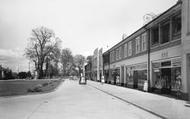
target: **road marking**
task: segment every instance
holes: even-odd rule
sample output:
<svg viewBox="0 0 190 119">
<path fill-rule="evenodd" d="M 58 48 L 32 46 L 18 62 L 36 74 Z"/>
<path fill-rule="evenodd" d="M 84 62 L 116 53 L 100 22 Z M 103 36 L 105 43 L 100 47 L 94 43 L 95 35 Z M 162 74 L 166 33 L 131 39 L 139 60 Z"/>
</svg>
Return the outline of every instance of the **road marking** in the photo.
<svg viewBox="0 0 190 119">
<path fill-rule="evenodd" d="M 162 119 L 167 119 L 167 118 L 161 115 L 149 110 L 138 105 L 128 101 L 124 99 L 112 94 L 108 92 L 98 88 L 89 84 L 88 85 L 104 93 L 114 97 L 124 102 L 132 105 L 143 110 L 152 114 Z"/>
</svg>

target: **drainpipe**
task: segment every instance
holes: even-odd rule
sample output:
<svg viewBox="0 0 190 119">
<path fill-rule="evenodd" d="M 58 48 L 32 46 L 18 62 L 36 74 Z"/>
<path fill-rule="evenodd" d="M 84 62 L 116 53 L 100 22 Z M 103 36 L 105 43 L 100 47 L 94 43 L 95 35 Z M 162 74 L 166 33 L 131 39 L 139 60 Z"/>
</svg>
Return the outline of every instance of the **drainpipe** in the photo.
<svg viewBox="0 0 190 119">
<path fill-rule="evenodd" d="M 148 92 L 151 92 L 150 83 L 150 78 L 151 80 L 150 76 L 150 72 L 151 74 L 150 69 L 150 62 L 151 64 L 150 59 L 150 48 L 151 44 L 150 46 L 151 42 L 151 30 L 150 30 L 146 27 L 148 26 L 145 26 L 144 28 L 147 32 L 148 30 L 150 31 L 148 32 L 147 33 L 148 35 L 147 34 L 148 38 L 148 50 L 147 51 L 148 55 L 147 59 L 148 57 L 148 65 L 147 63 L 148 67 L 148 72 L 147 70 L 148 80 L 147 78 L 148 82 Z"/>
<path fill-rule="evenodd" d="M 150 46 L 151 40 L 150 42 L 151 38 L 151 29 L 148 33 L 148 73 L 147 71 L 148 79 L 148 92 L 151 92 L 150 83 L 150 78 L 151 80 L 150 76 L 150 72 L 151 74 L 150 69 L 150 62 L 151 64 L 150 59 Z M 147 30 L 148 30 L 148 29 L 147 28 Z"/>
</svg>

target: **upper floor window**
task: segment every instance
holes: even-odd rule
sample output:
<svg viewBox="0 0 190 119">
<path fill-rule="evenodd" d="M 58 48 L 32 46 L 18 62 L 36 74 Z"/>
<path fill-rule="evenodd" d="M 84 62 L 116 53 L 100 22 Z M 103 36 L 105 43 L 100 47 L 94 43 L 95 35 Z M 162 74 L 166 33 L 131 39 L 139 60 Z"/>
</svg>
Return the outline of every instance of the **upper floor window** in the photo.
<svg viewBox="0 0 190 119">
<path fill-rule="evenodd" d="M 111 51 L 110 54 L 110 62 L 114 61 L 113 60 L 112 56 L 113 58 L 113 51 Z"/>
<path fill-rule="evenodd" d="M 170 22 L 168 21 L 164 22 L 166 23 L 161 24 L 161 42 L 162 44 L 165 43 L 169 42 L 170 38 Z"/>
<path fill-rule="evenodd" d="M 120 59 L 119 58 L 119 48 L 117 48 L 116 51 L 116 60 Z"/>
<path fill-rule="evenodd" d="M 136 54 L 139 53 L 140 53 L 141 49 L 140 44 L 140 36 L 136 38 Z"/>
<path fill-rule="evenodd" d="M 127 54 L 128 49 L 127 44 L 126 42 L 124 45 L 124 57 L 128 57 L 127 56 L 128 52 Z"/>
<path fill-rule="evenodd" d="M 142 51 L 146 51 L 147 49 L 147 42 L 148 36 L 147 38 L 147 33 L 146 32 L 142 34 Z"/>
<path fill-rule="evenodd" d="M 122 46 L 120 46 L 119 49 L 119 59 L 123 58 L 122 57 Z"/>
<path fill-rule="evenodd" d="M 114 52 L 115 51 L 111 51 L 110 56 L 110 61 L 113 62 L 114 62 L 114 57 L 115 59 Z"/>
<path fill-rule="evenodd" d="M 177 38 L 175 37 L 179 38 L 177 37 L 181 35 L 181 14 L 177 14 L 179 15 L 174 15 L 176 16 L 172 17 L 172 40 L 175 39 Z"/>
<path fill-rule="evenodd" d="M 159 43 L 159 27 L 157 26 L 153 28 L 152 27 L 151 34 L 151 41 L 152 45 L 155 45 Z"/>
<path fill-rule="evenodd" d="M 129 41 L 128 44 L 128 56 L 131 56 L 132 54 L 132 41 Z"/>
</svg>

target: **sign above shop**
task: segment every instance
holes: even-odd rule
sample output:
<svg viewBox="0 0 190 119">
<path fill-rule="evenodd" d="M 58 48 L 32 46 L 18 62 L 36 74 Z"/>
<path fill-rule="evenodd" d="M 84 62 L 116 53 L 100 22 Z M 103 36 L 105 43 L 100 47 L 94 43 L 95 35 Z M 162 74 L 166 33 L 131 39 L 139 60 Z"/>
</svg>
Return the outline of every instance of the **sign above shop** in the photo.
<svg viewBox="0 0 190 119">
<path fill-rule="evenodd" d="M 181 67 L 181 58 L 176 58 L 178 59 L 172 59 L 172 66 L 175 67 Z"/>
<path fill-rule="evenodd" d="M 168 58 L 168 51 L 163 51 L 161 54 L 161 58 L 163 59 Z"/>
</svg>

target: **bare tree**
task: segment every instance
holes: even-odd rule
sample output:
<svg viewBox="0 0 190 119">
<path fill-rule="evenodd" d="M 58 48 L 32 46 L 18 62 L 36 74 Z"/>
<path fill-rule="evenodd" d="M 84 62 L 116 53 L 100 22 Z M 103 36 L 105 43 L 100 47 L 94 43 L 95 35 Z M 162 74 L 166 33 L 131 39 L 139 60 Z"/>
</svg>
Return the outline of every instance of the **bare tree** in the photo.
<svg viewBox="0 0 190 119">
<path fill-rule="evenodd" d="M 63 49 L 62 48 L 61 57 L 61 61 L 62 67 L 63 75 L 69 75 L 72 69 L 73 63 L 73 56 L 71 50 L 67 48 Z"/>
<path fill-rule="evenodd" d="M 87 59 L 87 62 L 91 64 L 92 62 L 92 57 L 94 56 L 87 56 L 86 61 Z"/>
<path fill-rule="evenodd" d="M 57 38 L 56 43 L 52 49 L 53 50 L 49 53 L 50 54 L 46 56 L 45 61 L 46 66 L 45 71 L 45 75 L 46 77 L 50 77 L 51 78 L 53 76 L 57 76 L 59 75 L 59 71 L 58 64 L 60 62 L 61 52 L 60 43 L 61 45 L 61 41 L 62 40 L 58 39 Z"/>
<path fill-rule="evenodd" d="M 81 72 L 82 74 L 82 70 L 85 62 L 85 57 L 84 56 L 79 54 L 80 55 L 75 55 L 74 60 L 75 65 L 78 69 L 78 74 L 79 76 Z"/>
<path fill-rule="evenodd" d="M 57 44 L 55 36 L 55 34 L 52 30 L 45 27 L 39 27 L 32 30 L 31 38 L 30 36 L 29 41 L 27 48 L 25 50 L 25 54 L 27 58 L 28 58 L 35 63 L 35 67 L 37 72 L 38 72 L 38 78 L 42 78 L 43 76 L 43 69 L 45 60 L 53 50 L 56 46 Z"/>
</svg>

